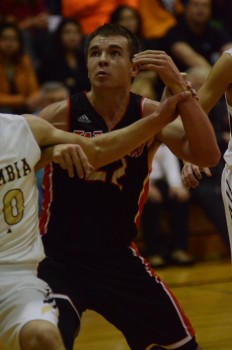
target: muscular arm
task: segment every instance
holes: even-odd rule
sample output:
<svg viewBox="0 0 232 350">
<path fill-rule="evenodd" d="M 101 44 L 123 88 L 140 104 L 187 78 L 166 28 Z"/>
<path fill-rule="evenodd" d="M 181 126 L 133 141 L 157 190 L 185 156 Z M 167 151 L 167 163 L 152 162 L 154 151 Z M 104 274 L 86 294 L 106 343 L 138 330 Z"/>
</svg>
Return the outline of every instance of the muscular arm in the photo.
<svg viewBox="0 0 232 350">
<path fill-rule="evenodd" d="M 180 101 L 190 98 L 190 93 L 184 92 L 171 97 L 161 104 L 153 109 L 153 113 L 150 115 L 125 128 L 117 130 L 92 138 L 87 138 L 55 128 L 52 124 L 40 118 L 28 115 L 25 116 L 37 141 L 40 146 L 48 146 L 67 143 L 70 144 L 77 144 L 81 146 L 88 157 L 89 161 L 94 167 L 98 168 L 114 161 L 134 150 L 134 149 L 150 139 L 156 134 L 168 123 L 173 119 L 173 115 L 177 104 Z M 60 109 L 55 104 L 55 109 L 53 112 L 51 106 L 49 110 L 55 120 L 54 116 L 57 111 L 58 115 L 57 121 L 59 118 L 59 114 L 64 107 L 63 102 L 60 105 Z M 47 157 L 47 162 L 52 161 L 52 149 L 51 152 L 45 152 Z"/>
<path fill-rule="evenodd" d="M 161 131 L 157 136 L 157 138 L 161 143 L 165 143 L 176 155 L 178 157 L 204 167 L 216 165 L 220 157 L 220 153 L 213 128 L 206 114 L 197 100 L 193 97 L 192 97 L 178 104 L 178 108 L 180 119 L 175 121 L 164 128 Z M 186 83 L 171 58 L 161 51 L 153 51 L 149 50 L 138 54 L 134 59 L 134 63 L 143 67 L 143 69 L 148 69 L 156 71 L 164 83 L 173 94 L 178 93 L 187 89 Z M 146 105 L 146 115 L 151 112 L 151 102 Z"/>
<path fill-rule="evenodd" d="M 164 128 L 159 135 L 160 140 L 163 142 L 180 158 L 198 165 L 202 167 L 208 167 L 215 166 L 218 162 L 220 158 L 220 151 L 217 142 L 214 130 L 206 114 L 194 97 L 186 101 L 179 104 L 179 112 L 180 118 Z"/>
</svg>

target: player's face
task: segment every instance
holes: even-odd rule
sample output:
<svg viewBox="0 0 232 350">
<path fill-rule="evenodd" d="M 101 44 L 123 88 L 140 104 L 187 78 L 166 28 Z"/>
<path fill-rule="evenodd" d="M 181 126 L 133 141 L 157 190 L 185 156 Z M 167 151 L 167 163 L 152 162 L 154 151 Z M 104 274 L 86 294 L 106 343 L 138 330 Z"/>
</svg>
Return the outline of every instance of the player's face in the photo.
<svg viewBox="0 0 232 350">
<path fill-rule="evenodd" d="M 92 86 L 97 87 L 113 88 L 129 86 L 131 85 L 131 80 L 136 74 L 136 70 L 131 61 L 130 56 L 127 39 L 121 36 L 112 36 L 108 37 L 96 36 L 92 41 L 89 46 L 87 62 L 90 82 L 91 82 Z"/>
</svg>

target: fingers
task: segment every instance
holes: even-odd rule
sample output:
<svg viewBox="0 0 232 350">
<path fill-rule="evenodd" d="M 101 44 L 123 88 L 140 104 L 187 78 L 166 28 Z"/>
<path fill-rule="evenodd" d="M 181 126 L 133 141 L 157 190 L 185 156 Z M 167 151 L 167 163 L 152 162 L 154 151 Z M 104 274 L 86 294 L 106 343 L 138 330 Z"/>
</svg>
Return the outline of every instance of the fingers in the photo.
<svg viewBox="0 0 232 350">
<path fill-rule="evenodd" d="M 183 184 L 188 188 L 194 188 L 198 187 L 199 183 L 199 182 L 202 178 L 202 173 L 203 173 L 207 176 L 212 176 L 211 172 L 209 168 L 201 168 L 195 165 L 188 163 L 186 163 L 183 168 L 181 176 Z"/>
<path fill-rule="evenodd" d="M 201 168 L 201 172 L 203 172 L 206 176 L 211 177 L 212 175 L 211 171 L 209 170 L 211 169 L 204 167 L 206 168 Z"/>
<path fill-rule="evenodd" d="M 78 174 L 80 178 L 88 178 L 93 171 L 94 171 L 94 167 L 90 164 L 86 155 L 81 147 L 80 146 L 76 148 L 76 151 L 74 164 Z"/>
<path fill-rule="evenodd" d="M 159 67 L 164 65 L 164 62 L 170 61 L 170 57 L 163 51 L 150 50 L 146 50 L 137 54 L 135 54 L 132 60 L 132 62 L 140 68 L 142 69 L 151 70 L 155 70 L 155 68 L 159 68 Z"/>
<path fill-rule="evenodd" d="M 53 154 L 53 162 L 58 164 L 63 168 L 61 169 L 67 170 L 68 174 L 70 177 L 74 177 L 75 173 L 75 169 L 80 179 L 87 178 L 92 173 L 94 169 L 90 164 L 87 157 L 84 152 L 82 148 L 78 145 L 58 145 L 54 147 Z"/>
<path fill-rule="evenodd" d="M 198 187 L 199 183 L 199 181 L 202 177 L 201 172 L 199 167 L 191 164 L 185 164 L 182 170 L 182 174 L 181 175 L 182 181 L 185 187 L 190 188 L 194 188 Z"/>
</svg>

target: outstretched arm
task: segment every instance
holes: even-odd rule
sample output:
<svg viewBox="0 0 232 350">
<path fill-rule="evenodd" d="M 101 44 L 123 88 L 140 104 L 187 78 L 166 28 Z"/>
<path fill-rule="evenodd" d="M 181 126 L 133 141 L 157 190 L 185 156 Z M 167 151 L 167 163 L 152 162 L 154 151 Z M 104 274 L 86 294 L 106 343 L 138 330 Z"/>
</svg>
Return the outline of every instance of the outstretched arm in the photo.
<svg viewBox="0 0 232 350">
<path fill-rule="evenodd" d="M 40 118 L 29 115 L 25 115 L 25 116 L 38 143 L 41 147 L 46 146 L 50 146 L 59 144 L 77 144 L 82 147 L 92 165 L 97 168 L 101 167 L 118 159 L 132 151 L 143 143 L 154 137 L 166 124 L 173 120 L 173 116 L 176 109 L 177 104 L 191 97 L 189 92 L 183 92 L 174 96 L 170 96 L 167 100 L 160 104 L 151 115 L 138 121 L 131 125 L 122 129 L 117 130 L 92 138 L 87 138 L 55 128 L 52 124 Z M 57 148 L 50 148 L 43 153 L 47 156 L 46 162 L 52 161 L 54 158 L 54 151 Z M 72 146 L 70 145 L 70 149 L 73 150 Z"/>
<path fill-rule="evenodd" d="M 205 111 L 207 113 L 213 108 L 229 87 L 232 83 L 232 56 L 225 51 L 212 68 L 206 81 L 198 91 L 199 102 Z"/>
</svg>

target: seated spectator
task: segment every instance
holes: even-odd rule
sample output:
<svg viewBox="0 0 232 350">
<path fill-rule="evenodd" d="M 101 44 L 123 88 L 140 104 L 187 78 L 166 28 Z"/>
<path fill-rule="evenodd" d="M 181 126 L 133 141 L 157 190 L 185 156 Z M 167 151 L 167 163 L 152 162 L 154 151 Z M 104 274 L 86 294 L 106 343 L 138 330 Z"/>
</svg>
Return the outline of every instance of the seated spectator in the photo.
<svg viewBox="0 0 232 350">
<path fill-rule="evenodd" d="M 150 49 L 149 44 L 142 36 L 142 20 L 140 14 L 138 10 L 130 6 L 126 5 L 119 5 L 111 14 L 110 19 L 110 23 L 114 23 L 117 24 L 122 25 L 131 31 L 136 34 L 139 39 L 143 50 Z M 154 71 L 140 70 L 139 74 L 137 75 L 135 80 L 137 81 L 141 80 L 141 84 L 135 84 L 138 88 L 142 83 L 148 86 L 148 90 L 150 84 L 154 85 L 154 89 L 156 84 L 158 76 Z M 153 49 L 158 49 L 158 45 L 157 47 L 153 47 Z"/>
<path fill-rule="evenodd" d="M 139 0 L 139 11 L 142 18 L 142 27 L 143 35 L 146 39 L 150 39 L 152 41 L 162 38 L 172 26 L 176 24 L 177 20 L 175 18 L 183 12 L 182 0 Z"/>
<path fill-rule="evenodd" d="M 63 83 L 56 81 L 49 81 L 41 85 L 40 92 L 40 98 L 38 108 L 39 106 L 39 110 L 41 110 L 53 103 L 61 101 L 67 99 L 69 95 L 69 92 L 67 88 Z"/>
<path fill-rule="evenodd" d="M 142 34 L 142 19 L 138 10 L 135 8 L 128 5 L 119 5 L 119 6 L 115 8 L 113 12 L 111 14 L 109 21 L 111 23 L 115 23 L 124 26 L 135 34 L 136 34 L 140 41 L 143 49 L 146 49 L 146 44 Z"/>
<path fill-rule="evenodd" d="M 62 3 L 62 15 L 65 17 L 69 17 L 71 16 L 77 19 L 81 24 L 84 35 L 88 35 L 94 31 L 98 27 L 109 21 L 110 16 L 112 12 L 117 6 L 122 5 L 128 5 L 133 7 L 138 8 L 138 0 L 112 0 L 108 1 L 90 0 L 81 1 L 73 0 L 62 0 L 61 5 Z"/>
<path fill-rule="evenodd" d="M 49 15 L 45 0 L 0 0 L 0 14 L 4 20 L 17 24 L 21 30 L 23 34 L 24 43 L 26 52 L 30 55 L 35 65 L 43 56 L 47 49 L 49 44 L 50 34 L 49 36 L 48 25 Z"/>
<path fill-rule="evenodd" d="M 209 67 L 215 63 L 221 52 L 231 47 L 232 45 L 232 41 L 228 33 L 219 28 L 214 27 L 210 21 L 212 14 L 212 0 L 184 0 L 184 12 L 179 21 L 174 27 L 172 27 L 162 40 L 162 47 L 174 60 L 180 70 L 185 71 L 189 68 L 196 66 L 200 66 Z"/>
<path fill-rule="evenodd" d="M 17 25 L 5 22 L 0 24 L 0 82 L 1 80 L 0 89 L 0 111 L 10 113 L 27 113 L 33 111 L 39 98 L 39 86 L 34 68 L 30 57 L 24 53 L 23 46 L 23 41 L 21 32 Z"/>
<path fill-rule="evenodd" d="M 150 182 L 148 198 L 142 214 L 142 229 L 146 252 L 149 261 L 153 267 L 161 267 L 165 266 L 170 262 L 180 265 L 191 265 L 194 261 L 187 251 L 188 247 L 188 224 L 189 202 L 190 195 L 188 190 L 183 185 L 181 179 L 181 171 L 178 159 L 173 154 L 165 145 L 161 145 L 154 157 L 152 164 L 152 171 L 150 175 Z M 169 236 L 165 238 L 164 232 L 162 230 L 162 221 L 165 212 L 170 221 L 169 230 Z"/>
<path fill-rule="evenodd" d="M 83 37 L 80 25 L 74 18 L 63 18 L 52 36 L 51 43 L 51 48 L 38 67 L 38 76 L 41 84 L 48 81 L 58 81 L 63 83 L 69 90 L 69 94 L 73 94 L 85 90 L 89 90 L 89 82 L 83 49 L 82 51 L 82 43 Z"/>
</svg>

